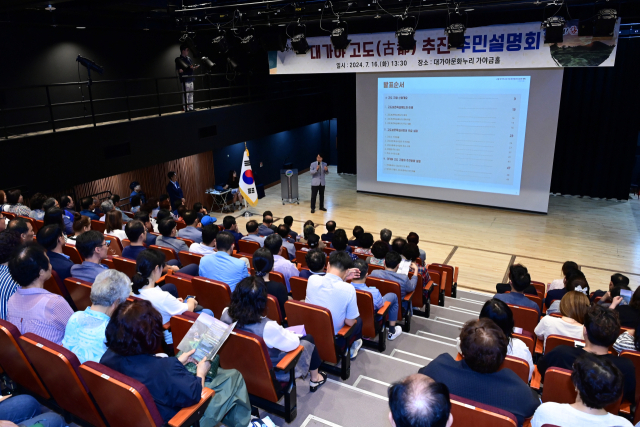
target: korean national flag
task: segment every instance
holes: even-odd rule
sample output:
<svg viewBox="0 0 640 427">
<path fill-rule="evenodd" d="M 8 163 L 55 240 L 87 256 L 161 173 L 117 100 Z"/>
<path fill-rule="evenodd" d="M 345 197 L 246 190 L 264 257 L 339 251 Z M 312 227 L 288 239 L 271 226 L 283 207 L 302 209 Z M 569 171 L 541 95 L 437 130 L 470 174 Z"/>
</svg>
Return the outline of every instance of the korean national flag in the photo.
<svg viewBox="0 0 640 427">
<path fill-rule="evenodd" d="M 239 189 L 242 195 L 246 199 L 247 203 L 254 207 L 257 206 L 258 198 L 256 190 L 255 179 L 254 179 L 250 163 L 248 149 L 245 149 L 241 171 L 239 183 Z"/>
</svg>

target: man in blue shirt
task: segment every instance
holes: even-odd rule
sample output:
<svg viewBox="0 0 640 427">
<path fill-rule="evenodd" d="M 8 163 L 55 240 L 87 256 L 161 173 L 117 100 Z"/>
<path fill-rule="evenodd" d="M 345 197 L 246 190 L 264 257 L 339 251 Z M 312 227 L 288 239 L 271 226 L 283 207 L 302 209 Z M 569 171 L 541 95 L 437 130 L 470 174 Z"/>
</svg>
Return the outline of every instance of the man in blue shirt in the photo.
<svg viewBox="0 0 640 427">
<path fill-rule="evenodd" d="M 274 233 L 274 230 L 272 229 L 273 219 L 272 215 L 265 213 L 263 217 L 263 224 L 261 224 L 258 228 L 258 232 L 259 236 L 264 237 L 268 236 Z"/>
<path fill-rule="evenodd" d="M 80 213 L 80 215 L 89 217 L 92 220 L 100 220 L 100 216 L 96 214 L 92 211 L 95 209 L 94 199 L 90 197 L 86 197 L 82 199 L 81 204 L 82 210 L 78 213 Z"/>
<path fill-rule="evenodd" d="M 71 267 L 71 276 L 78 279 L 93 283 L 98 274 L 109 268 L 99 262 L 108 257 L 108 242 L 106 242 L 103 234 L 95 230 L 90 230 L 78 236 L 76 243 L 76 247 L 85 261 L 81 264 L 77 264 Z"/>
<path fill-rule="evenodd" d="M 65 244 L 63 232 L 59 225 L 51 224 L 40 229 L 37 234 L 37 242 L 45 248 L 53 269 L 62 281 L 71 276 L 71 272 L 70 271 L 74 264 L 70 259 L 70 257 L 64 254 L 62 249 Z"/>
<path fill-rule="evenodd" d="M 251 220 L 246 223 L 246 229 L 248 234 L 240 239 L 241 240 L 251 241 L 258 243 L 260 247 L 264 247 L 264 237 L 259 236 L 259 229 L 257 221 Z"/>
<path fill-rule="evenodd" d="M 511 289 L 510 293 L 501 293 L 494 295 L 494 298 L 501 300 L 507 304 L 525 307 L 535 309 L 540 316 L 540 310 L 539 306 L 524 295 L 524 291 L 531 285 L 531 279 L 527 269 L 522 264 L 514 264 L 509 269 L 509 276 Z"/>
<path fill-rule="evenodd" d="M 172 209 L 177 201 L 181 201 L 185 204 L 185 200 L 183 192 L 177 180 L 177 174 L 172 171 L 168 173 L 168 177 L 170 180 L 166 187 L 167 193 L 168 193 Z"/>
<path fill-rule="evenodd" d="M 231 256 L 235 246 L 235 239 L 233 235 L 227 231 L 219 232 L 216 238 L 216 246 L 218 251 L 214 254 L 204 256 L 200 262 L 199 271 L 199 275 L 213 280 L 217 280 L 228 284 L 233 292 L 238 282 L 249 276 L 247 266 L 243 260 L 235 258 Z"/>
<path fill-rule="evenodd" d="M 134 219 L 142 222 L 146 230 L 146 239 L 144 243 L 148 246 L 156 244 L 156 240 L 158 236 L 152 233 L 154 230 L 153 226 L 150 220 L 150 214 L 144 211 L 139 211 L 134 214 Z M 126 226 L 125 231 L 126 233 Z"/>
<path fill-rule="evenodd" d="M 199 227 L 199 221 L 197 212 L 191 210 L 185 212 L 183 216 L 182 216 L 186 225 L 186 227 L 178 231 L 178 237 L 192 240 L 196 243 L 202 243 L 202 228 Z"/>
<path fill-rule="evenodd" d="M 238 228 L 236 220 L 233 216 L 228 215 L 224 217 L 223 222 L 224 231 L 231 233 L 235 237 L 235 242 L 236 248 L 239 240 L 244 236 L 238 232 Z"/>
<path fill-rule="evenodd" d="M 418 280 L 418 269 L 415 263 L 410 264 L 414 274 L 410 280 L 407 274 L 401 274 L 397 272 L 403 257 L 398 252 L 388 252 L 385 257 L 385 269 L 383 270 L 378 269 L 373 271 L 370 276 L 381 279 L 395 282 L 400 284 L 401 298 L 405 297 L 407 293 L 414 291 Z M 408 308 L 409 304 L 403 301 L 403 307 Z"/>
</svg>

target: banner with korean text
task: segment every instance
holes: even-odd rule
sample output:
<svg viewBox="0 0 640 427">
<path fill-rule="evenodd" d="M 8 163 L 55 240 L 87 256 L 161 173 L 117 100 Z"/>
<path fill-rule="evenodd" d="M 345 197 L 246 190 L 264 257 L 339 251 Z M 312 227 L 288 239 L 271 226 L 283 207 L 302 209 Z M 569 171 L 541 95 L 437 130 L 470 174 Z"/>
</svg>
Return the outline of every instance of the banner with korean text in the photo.
<svg viewBox="0 0 640 427">
<path fill-rule="evenodd" d="M 540 22 L 468 28 L 465 34 L 465 47 L 458 49 L 449 49 L 446 35 L 443 29 L 418 30 L 415 34 L 416 46 L 414 50 L 406 51 L 400 50 L 394 33 L 349 34 L 351 42 L 348 48 L 343 50 L 334 49 L 328 36 L 307 38 L 311 49 L 304 55 L 297 55 L 288 47 L 285 52 L 269 52 L 270 74 L 295 74 L 351 72 L 369 72 L 478 69 L 500 69 L 608 66 L 614 66 L 620 22 L 618 18 L 612 38 L 578 36 L 578 20 L 568 21 L 565 26 L 563 43 L 553 44 L 544 44 L 544 30 L 540 28 Z"/>
</svg>

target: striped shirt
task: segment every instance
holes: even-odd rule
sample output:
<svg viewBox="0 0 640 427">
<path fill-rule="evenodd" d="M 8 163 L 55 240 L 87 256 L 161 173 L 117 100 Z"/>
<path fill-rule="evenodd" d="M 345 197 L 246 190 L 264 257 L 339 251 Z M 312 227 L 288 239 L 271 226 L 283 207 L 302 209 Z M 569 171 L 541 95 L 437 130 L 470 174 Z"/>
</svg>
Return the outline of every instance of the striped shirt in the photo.
<svg viewBox="0 0 640 427">
<path fill-rule="evenodd" d="M 15 293 L 9 300 L 7 306 L 7 320 L 18 328 L 21 334 L 31 332 L 60 345 L 64 336 L 67 323 L 74 312 L 65 299 L 42 288 L 26 288 L 18 287 Z"/>
<path fill-rule="evenodd" d="M 616 341 L 613 346 L 614 349 L 618 354 L 625 350 L 638 351 L 635 346 L 635 337 L 627 332 L 622 333 Z"/>
<path fill-rule="evenodd" d="M 0 317 L 2 320 L 6 320 L 7 308 L 7 303 L 9 299 L 15 292 L 18 285 L 12 278 L 9 272 L 8 266 L 4 265 L 0 265 Z"/>
</svg>

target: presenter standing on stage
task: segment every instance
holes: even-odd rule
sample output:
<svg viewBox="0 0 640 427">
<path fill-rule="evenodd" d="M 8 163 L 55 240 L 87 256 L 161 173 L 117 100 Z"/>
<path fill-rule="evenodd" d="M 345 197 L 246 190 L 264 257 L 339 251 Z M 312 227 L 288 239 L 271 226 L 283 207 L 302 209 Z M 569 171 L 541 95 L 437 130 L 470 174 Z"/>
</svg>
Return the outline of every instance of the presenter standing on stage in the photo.
<svg viewBox="0 0 640 427">
<path fill-rule="evenodd" d="M 310 166 L 310 171 L 312 178 L 311 183 L 312 187 L 311 206 L 311 213 L 315 213 L 316 199 L 318 192 L 320 196 L 319 210 L 326 211 L 324 203 L 325 175 L 329 173 L 328 168 L 326 163 L 322 162 L 323 158 L 319 153 L 317 156 L 317 161 L 312 163 Z"/>
</svg>

